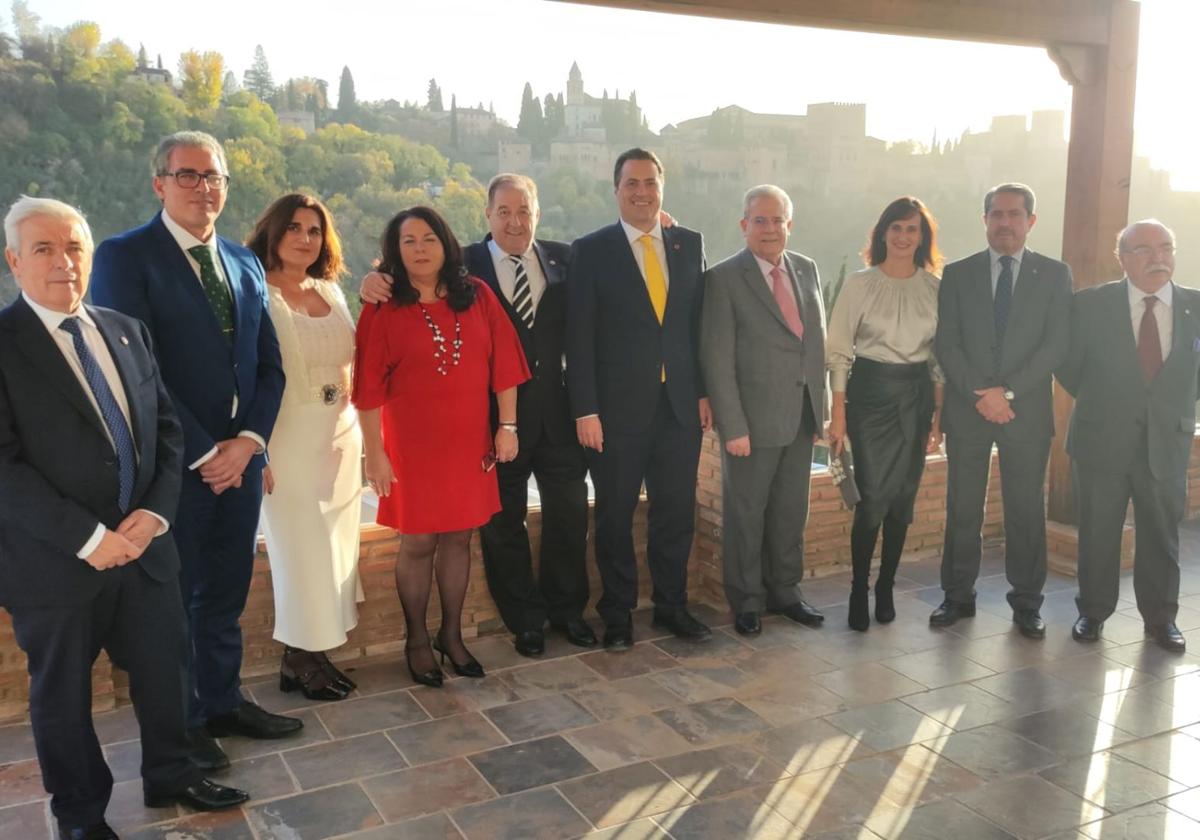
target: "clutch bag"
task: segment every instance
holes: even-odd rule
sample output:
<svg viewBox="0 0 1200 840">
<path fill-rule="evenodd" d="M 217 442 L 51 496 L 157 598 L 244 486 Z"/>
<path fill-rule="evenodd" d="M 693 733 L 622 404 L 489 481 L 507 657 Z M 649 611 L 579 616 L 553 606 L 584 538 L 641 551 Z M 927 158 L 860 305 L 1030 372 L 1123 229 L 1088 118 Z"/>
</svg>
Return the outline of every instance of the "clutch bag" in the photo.
<svg viewBox="0 0 1200 840">
<path fill-rule="evenodd" d="M 861 499 L 854 477 L 851 463 L 844 452 L 842 454 L 830 460 L 829 470 L 834 482 L 841 494 L 844 505 L 848 510 L 852 510 Z"/>
</svg>

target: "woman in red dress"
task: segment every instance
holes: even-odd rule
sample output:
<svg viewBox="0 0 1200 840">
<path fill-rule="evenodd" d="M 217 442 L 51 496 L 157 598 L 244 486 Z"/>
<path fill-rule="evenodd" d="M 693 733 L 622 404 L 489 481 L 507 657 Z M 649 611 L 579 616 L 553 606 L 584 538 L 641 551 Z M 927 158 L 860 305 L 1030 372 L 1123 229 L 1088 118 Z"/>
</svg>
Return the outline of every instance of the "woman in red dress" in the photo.
<svg viewBox="0 0 1200 840">
<path fill-rule="evenodd" d="M 440 686 L 444 675 L 436 664 L 426 624 L 426 612 L 435 568 L 443 621 L 432 645 L 462 676 L 483 677 L 483 669 L 465 648 L 461 631 L 462 608 L 470 574 L 469 541 L 472 529 L 487 522 L 500 506 L 494 462 L 511 460 L 517 455 L 516 387 L 531 377 L 516 332 L 490 288 L 465 272 L 460 245 L 444 220 L 433 209 L 417 206 L 401 212 L 389 222 L 382 238 L 379 270 L 394 277 L 391 302 L 365 306 L 358 322 L 353 400 L 358 410 L 364 441 L 366 478 L 379 497 L 378 523 L 395 528 L 403 536 L 394 574 L 407 625 L 406 652 L 412 678 L 425 685 Z M 489 414 L 490 394 L 496 393 L 500 424 L 493 436 Z"/>
</svg>

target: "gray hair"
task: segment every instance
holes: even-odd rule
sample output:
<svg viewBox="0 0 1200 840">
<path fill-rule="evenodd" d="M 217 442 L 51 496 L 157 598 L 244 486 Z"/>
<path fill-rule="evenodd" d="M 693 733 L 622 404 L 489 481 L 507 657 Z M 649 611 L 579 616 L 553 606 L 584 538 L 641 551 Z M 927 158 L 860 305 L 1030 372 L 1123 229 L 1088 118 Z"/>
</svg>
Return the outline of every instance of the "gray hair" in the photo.
<svg viewBox="0 0 1200 840">
<path fill-rule="evenodd" d="M 996 195 L 1002 193 L 1014 193 L 1022 196 L 1027 214 L 1031 216 L 1035 213 L 1036 197 L 1033 189 L 1024 183 L 1016 182 L 1007 182 L 995 186 L 987 192 L 984 198 L 984 215 L 987 215 L 990 211 L 993 200 Z"/>
<path fill-rule="evenodd" d="M 34 197 L 22 195 L 10 208 L 4 219 L 4 231 L 7 248 L 18 254 L 20 250 L 20 242 L 19 227 L 25 221 L 36 216 L 46 216 L 79 225 L 82 231 L 84 243 L 90 252 L 93 247 L 93 240 L 89 225 L 80 211 L 68 204 L 54 199 Z"/>
<path fill-rule="evenodd" d="M 1117 234 L 1116 247 L 1115 252 L 1118 256 L 1125 251 L 1125 244 L 1128 237 L 1136 228 L 1143 226 L 1154 226 L 1159 227 L 1166 231 L 1174 245 L 1176 238 L 1174 231 L 1158 219 L 1154 218 L 1148 218 L 1129 223 Z"/>
<path fill-rule="evenodd" d="M 537 187 L 535 182 L 527 176 L 515 173 L 499 173 L 489 181 L 487 188 L 487 206 L 492 206 L 496 192 L 504 188 L 514 188 L 523 190 L 528 194 L 532 207 L 537 208 L 539 204 Z"/>
<path fill-rule="evenodd" d="M 159 142 L 154 155 L 152 165 L 152 175 L 159 176 L 165 174 L 168 170 L 170 155 L 173 150 L 180 147 L 199 148 L 204 149 L 212 153 L 219 163 L 222 173 L 228 174 L 228 168 L 223 148 L 217 139 L 206 132 L 186 130 L 177 132 L 165 137 Z"/>
<path fill-rule="evenodd" d="M 744 218 L 748 217 L 751 204 L 760 197 L 771 197 L 780 201 L 784 207 L 787 220 L 791 220 L 793 216 L 793 202 L 787 193 L 779 187 L 771 184 L 763 184 L 751 188 L 744 194 L 743 209 Z"/>
</svg>

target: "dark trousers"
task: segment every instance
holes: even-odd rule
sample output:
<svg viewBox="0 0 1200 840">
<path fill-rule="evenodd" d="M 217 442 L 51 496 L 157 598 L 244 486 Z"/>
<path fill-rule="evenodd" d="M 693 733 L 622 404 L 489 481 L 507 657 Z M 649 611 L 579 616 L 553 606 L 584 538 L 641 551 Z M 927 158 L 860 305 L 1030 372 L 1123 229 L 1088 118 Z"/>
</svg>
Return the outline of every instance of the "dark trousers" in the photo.
<svg viewBox="0 0 1200 840">
<path fill-rule="evenodd" d="M 586 464 L 582 448 L 574 441 L 560 446 L 549 441 L 544 433 L 529 443 L 523 443 L 515 460 L 496 465 L 502 509 L 480 528 L 482 551 L 489 589 L 507 628 L 515 634 L 542 629 L 547 619 L 556 626 L 581 617 L 589 596 L 586 562 L 587 534 L 587 509 Z M 528 484 L 531 474 L 536 478 L 541 507 L 541 539 L 538 576 L 535 580 L 527 525 Z"/>
<path fill-rule="evenodd" d="M 996 445 L 999 455 L 1003 504 L 1006 573 L 1010 588 L 1007 601 L 1014 610 L 1040 609 L 1043 599 L 1042 593 L 1047 573 L 1044 485 L 1051 439 L 1012 441 L 947 434 L 947 511 L 941 571 L 942 587 L 948 600 L 961 603 L 973 601 L 981 558 L 981 539 L 992 446 Z"/>
<path fill-rule="evenodd" d="M 183 612 L 175 582 L 157 583 L 142 572 L 135 561 L 118 569 L 103 571 L 104 585 L 96 597 L 82 604 L 47 607 L 18 607 L 11 609 L 15 639 L 27 656 L 30 676 L 30 718 L 45 789 L 51 794 L 51 810 L 61 825 L 82 827 L 102 821 L 114 782 L 101 750 L 92 722 L 92 666 L 102 648 L 113 662 L 129 673 L 131 697 L 140 727 L 143 785 L 148 792 L 173 793 L 193 783 L 201 775 L 189 760 L 189 744 L 185 730 L 186 700 L 185 633 Z"/>
<path fill-rule="evenodd" d="M 674 415 L 664 387 L 660 392 L 652 427 L 645 432 L 630 435 L 604 429 L 603 452 L 586 451 L 595 491 L 596 557 L 604 592 L 596 607 L 606 624 L 623 624 L 638 603 L 637 564 L 632 531 L 633 520 L 644 480 L 649 504 L 647 530 L 647 563 L 653 583 L 652 599 L 656 607 L 669 610 L 685 607 L 687 599 L 687 567 L 695 526 L 695 493 L 701 438 L 699 425 L 682 425 Z"/>
<path fill-rule="evenodd" d="M 243 639 L 238 621 L 245 606 L 251 579 L 262 496 L 262 466 L 256 457 L 243 476 L 241 488 L 233 487 L 216 496 L 201 479 L 198 470 L 185 470 L 180 501 L 174 532 L 181 560 L 180 586 L 187 616 L 191 650 L 189 727 L 202 726 L 208 718 L 232 711 L 244 700 L 239 687 Z"/>
<path fill-rule="evenodd" d="M 1110 473 L 1073 464 L 1074 491 L 1079 518 L 1078 578 L 1079 594 L 1076 600 L 1080 615 L 1105 621 L 1115 611 L 1118 599 L 1122 531 L 1130 499 L 1134 505 L 1135 537 L 1134 588 L 1138 608 L 1146 623 L 1159 625 L 1174 621 L 1177 615 L 1180 577 L 1179 560 L 1179 525 L 1185 512 L 1186 496 L 1186 472 L 1168 479 L 1156 479 L 1149 469 L 1147 456 L 1134 459 L 1128 472 Z"/>
<path fill-rule="evenodd" d="M 723 453 L 723 508 L 724 512 L 723 563 L 724 586 L 727 599 L 734 613 L 755 612 L 789 606 L 800 601 L 800 583 L 803 577 L 804 531 L 807 520 L 813 442 L 811 430 L 805 422 L 792 443 L 781 447 L 759 447 L 751 439 L 751 454 L 742 458 Z"/>
</svg>

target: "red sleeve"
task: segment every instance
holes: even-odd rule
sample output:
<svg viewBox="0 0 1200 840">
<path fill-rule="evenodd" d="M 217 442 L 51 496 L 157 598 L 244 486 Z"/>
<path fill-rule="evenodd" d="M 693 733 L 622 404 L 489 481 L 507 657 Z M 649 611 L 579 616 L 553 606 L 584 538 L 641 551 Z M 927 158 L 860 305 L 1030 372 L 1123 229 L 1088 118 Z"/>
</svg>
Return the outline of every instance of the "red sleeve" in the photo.
<svg viewBox="0 0 1200 840">
<path fill-rule="evenodd" d="M 531 378 L 525 355 L 515 328 L 487 283 L 477 282 L 477 301 L 483 305 L 492 337 L 492 354 L 490 362 L 492 392 L 498 393 L 521 384 Z"/>
<path fill-rule="evenodd" d="M 352 401 L 358 410 L 370 410 L 382 406 L 388 399 L 388 381 L 392 366 L 388 344 L 387 318 L 384 309 L 392 304 L 368 305 L 363 307 L 357 326 Z"/>
</svg>

